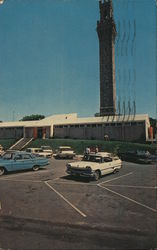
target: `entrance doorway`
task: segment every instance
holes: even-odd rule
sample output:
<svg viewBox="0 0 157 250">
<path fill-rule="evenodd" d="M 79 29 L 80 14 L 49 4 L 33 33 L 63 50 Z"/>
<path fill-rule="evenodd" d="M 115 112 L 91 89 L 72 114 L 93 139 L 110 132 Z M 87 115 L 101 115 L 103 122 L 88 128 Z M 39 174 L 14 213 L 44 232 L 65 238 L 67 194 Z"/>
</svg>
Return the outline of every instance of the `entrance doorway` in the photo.
<svg viewBox="0 0 157 250">
<path fill-rule="evenodd" d="M 37 138 L 42 138 L 43 136 L 43 128 L 38 128 L 37 131 Z"/>
</svg>

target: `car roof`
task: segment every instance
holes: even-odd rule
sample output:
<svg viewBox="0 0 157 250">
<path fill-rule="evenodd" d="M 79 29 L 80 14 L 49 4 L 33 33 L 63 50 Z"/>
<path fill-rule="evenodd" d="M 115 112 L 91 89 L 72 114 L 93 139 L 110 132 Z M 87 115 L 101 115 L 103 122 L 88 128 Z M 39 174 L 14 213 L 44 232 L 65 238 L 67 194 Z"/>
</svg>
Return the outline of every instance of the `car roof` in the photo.
<svg viewBox="0 0 157 250">
<path fill-rule="evenodd" d="M 95 156 L 106 157 L 110 157 L 111 155 L 111 153 L 107 152 L 99 152 L 97 153 L 91 153 L 88 155 Z"/>
<path fill-rule="evenodd" d="M 62 149 L 66 148 L 71 149 L 71 147 L 69 146 L 59 146 L 60 149 L 64 148 Z"/>
<path fill-rule="evenodd" d="M 41 151 L 41 148 L 28 148 L 26 149 L 33 150 L 39 150 L 40 149 Z"/>
</svg>

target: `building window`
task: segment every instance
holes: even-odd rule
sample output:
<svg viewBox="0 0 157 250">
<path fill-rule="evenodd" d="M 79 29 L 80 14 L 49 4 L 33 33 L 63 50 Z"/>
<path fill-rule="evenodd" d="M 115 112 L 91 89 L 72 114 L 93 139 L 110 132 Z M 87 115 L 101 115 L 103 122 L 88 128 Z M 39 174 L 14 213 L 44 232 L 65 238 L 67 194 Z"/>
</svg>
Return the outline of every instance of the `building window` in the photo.
<svg viewBox="0 0 157 250">
<path fill-rule="evenodd" d="M 59 128 L 63 128 L 63 125 L 59 125 Z"/>
<path fill-rule="evenodd" d="M 87 127 L 91 127 L 91 125 L 89 124 L 87 124 Z"/>
<path fill-rule="evenodd" d="M 132 124 L 129 122 L 125 122 L 124 125 L 129 126 Z"/>
<path fill-rule="evenodd" d="M 131 122 L 131 123 L 132 126 L 136 126 L 138 124 L 135 122 Z"/>
<path fill-rule="evenodd" d="M 97 124 L 98 127 L 102 127 L 103 124 Z"/>
<path fill-rule="evenodd" d="M 138 122 L 138 125 L 144 125 L 144 123 L 142 122 Z"/>
<path fill-rule="evenodd" d="M 92 127 L 96 127 L 96 124 L 92 124 Z"/>
</svg>

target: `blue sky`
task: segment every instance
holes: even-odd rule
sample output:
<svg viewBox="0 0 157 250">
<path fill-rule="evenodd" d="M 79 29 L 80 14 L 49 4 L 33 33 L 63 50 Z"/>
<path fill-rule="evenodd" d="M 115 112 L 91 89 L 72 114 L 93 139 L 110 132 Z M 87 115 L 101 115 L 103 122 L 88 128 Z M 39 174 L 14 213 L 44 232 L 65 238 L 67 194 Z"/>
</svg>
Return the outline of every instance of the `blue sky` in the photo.
<svg viewBox="0 0 157 250">
<path fill-rule="evenodd" d="M 35 114 L 43 114 L 47 116 L 53 114 L 77 112 L 79 116 L 92 116 L 99 111 L 99 45 L 96 30 L 96 23 L 99 18 L 99 9 L 98 0 L 5 0 L 4 4 L 0 5 L 0 84 L 1 88 L 0 95 L 0 120 L 5 121 L 17 120 L 26 115 Z M 155 94 L 156 90 L 156 50 L 155 46 L 156 38 L 156 15 L 155 0 L 114 0 L 114 14 L 117 26 L 117 30 L 120 35 L 119 40 L 116 44 L 116 70 L 117 98 L 121 103 L 130 101 L 131 105 L 136 99 L 137 113 L 147 113 L 155 118 L 156 106 Z M 136 38 L 132 47 L 134 32 L 136 26 Z"/>
</svg>

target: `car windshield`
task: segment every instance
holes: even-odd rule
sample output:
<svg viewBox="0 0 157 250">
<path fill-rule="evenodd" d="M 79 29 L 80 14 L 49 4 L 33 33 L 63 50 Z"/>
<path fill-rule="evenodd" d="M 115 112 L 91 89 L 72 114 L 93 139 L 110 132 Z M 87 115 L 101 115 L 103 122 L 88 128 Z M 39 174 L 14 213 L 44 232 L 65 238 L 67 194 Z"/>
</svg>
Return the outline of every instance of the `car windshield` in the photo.
<svg viewBox="0 0 157 250">
<path fill-rule="evenodd" d="M 94 162 L 98 162 L 98 163 L 102 162 L 102 157 L 100 156 L 86 155 L 83 157 L 83 161 Z"/>
<path fill-rule="evenodd" d="M 43 152 L 43 150 L 41 149 L 37 149 L 35 150 L 34 151 L 34 152 L 39 153 Z"/>
<path fill-rule="evenodd" d="M 26 149 L 26 152 L 30 152 L 31 154 L 31 149 Z"/>
<path fill-rule="evenodd" d="M 9 160 L 13 158 L 13 154 L 11 153 L 6 153 L 1 157 L 5 160 Z"/>
</svg>

